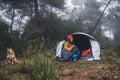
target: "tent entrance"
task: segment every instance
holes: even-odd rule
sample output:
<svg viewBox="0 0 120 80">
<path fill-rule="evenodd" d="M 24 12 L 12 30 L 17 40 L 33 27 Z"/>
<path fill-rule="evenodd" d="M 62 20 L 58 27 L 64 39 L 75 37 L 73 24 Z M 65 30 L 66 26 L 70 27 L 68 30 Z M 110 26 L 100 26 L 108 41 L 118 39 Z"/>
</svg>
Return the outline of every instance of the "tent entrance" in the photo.
<svg viewBox="0 0 120 80">
<path fill-rule="evenodd" d="M 89 37 L 86 36 L 81 34 L 75 34 L 71 36 L 75 37 L 74 38 L 74 41 L 78 48 L 79 48 L 80 52 L 84 51 L 82 50 L 86 50 L 90 48 L 91 48 L 91 46 L 90 42 Z"/>
</svg>

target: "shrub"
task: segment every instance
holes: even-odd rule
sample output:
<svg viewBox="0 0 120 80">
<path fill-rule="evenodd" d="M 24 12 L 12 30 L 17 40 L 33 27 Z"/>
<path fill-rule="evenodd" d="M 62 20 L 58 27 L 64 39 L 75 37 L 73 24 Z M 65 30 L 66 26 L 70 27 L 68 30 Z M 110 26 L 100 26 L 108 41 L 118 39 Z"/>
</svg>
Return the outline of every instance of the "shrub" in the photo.
<svg viewBox="0 0 120 80">
<path fill-rule="evenodd" d="M 50 58 L 47 57 L 47 54 L 51 54 L 50 53 L 46 51 L 43 55 L 43 53 L 39 53 L 32 56 L 28 58 L 23 60 L 22 62 L 21 60 L 21 64 L 20 62 L 16 67 L 18 68 L 14 68 L 9 71 L 11 73 L 21 73 L 28 74 L 30 79 L 31 80 L 59 80 L 59 79 L 56 74 L 55 72 L 56 70 L 55 63 L 56 65 L 55 61 Z"/>
</svg>

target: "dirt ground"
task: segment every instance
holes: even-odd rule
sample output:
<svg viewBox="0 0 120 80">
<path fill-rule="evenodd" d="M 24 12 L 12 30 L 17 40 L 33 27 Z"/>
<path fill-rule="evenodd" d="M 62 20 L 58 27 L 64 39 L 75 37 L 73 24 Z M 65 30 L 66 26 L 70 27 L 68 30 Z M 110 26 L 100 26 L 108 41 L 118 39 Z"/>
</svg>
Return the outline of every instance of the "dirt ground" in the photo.
<svg viewBox="0 0 120 80">
<path fill-rule="evenodd" d="M 101 64 L 98 62 L 93 63 L 95 64 L 90 63 L 92 64 L 86 63 L 81 63 L 78 61 L 79 62 L 69 63 L 62 63 L 56 71 L 58 73 L 61 80 L 120 80 L 120 69 L 117 65 L 113 64 Z M 63 64 L 64 64 L 66 65 L 64 66 Z"/>
<path fill-rule="evenodd" d="M 79 60 L 74 62 L 75 61 L 71 62 L 58 62 L 59 65 L 56 71 L 57 75 L 58 74 L 60 78 L 60 80 L 120 80 L 120 66 L 118 63 L 117 65 L 117 61 L 116 63 L 117 59 L 109 58 L 111 57 L 103 54 L 102 54 L 103 56 L 100 61 L 83 61 Z"/>
</svg>

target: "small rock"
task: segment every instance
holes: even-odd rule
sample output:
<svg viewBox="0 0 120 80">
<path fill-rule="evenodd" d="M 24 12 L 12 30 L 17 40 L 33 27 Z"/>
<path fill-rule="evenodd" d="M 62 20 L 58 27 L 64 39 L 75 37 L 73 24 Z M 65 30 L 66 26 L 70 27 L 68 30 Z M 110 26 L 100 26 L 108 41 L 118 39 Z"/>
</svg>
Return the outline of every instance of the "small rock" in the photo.
<svg viewBox="0 0 120 80">
<path fill-rule="evenodd" d="M 114 78 L 117 78 L 117 76 L 114 76 Z"/>
</svg>

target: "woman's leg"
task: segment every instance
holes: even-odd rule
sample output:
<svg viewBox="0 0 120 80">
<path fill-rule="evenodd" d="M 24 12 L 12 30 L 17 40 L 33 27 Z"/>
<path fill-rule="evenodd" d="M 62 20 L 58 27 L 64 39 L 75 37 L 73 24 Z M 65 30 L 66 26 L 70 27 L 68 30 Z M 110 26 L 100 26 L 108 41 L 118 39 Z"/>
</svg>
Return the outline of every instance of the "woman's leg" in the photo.
<svg viewBox="0 0 120 80">
<path fill-rule="evenodd" d="M 72 52 L 70 51 L 68 51 L 64 49 L 63 48 L 61 56 L 63 60 L 69 60 L 71 58 L 72 54 Z"/>
</svg>

